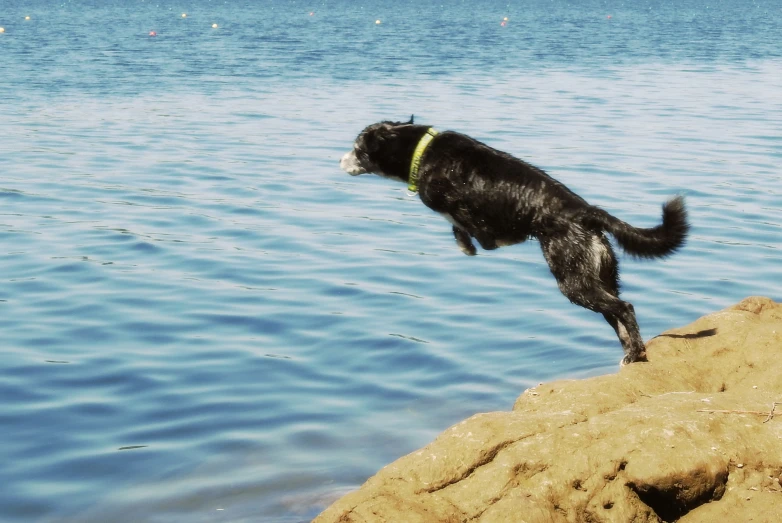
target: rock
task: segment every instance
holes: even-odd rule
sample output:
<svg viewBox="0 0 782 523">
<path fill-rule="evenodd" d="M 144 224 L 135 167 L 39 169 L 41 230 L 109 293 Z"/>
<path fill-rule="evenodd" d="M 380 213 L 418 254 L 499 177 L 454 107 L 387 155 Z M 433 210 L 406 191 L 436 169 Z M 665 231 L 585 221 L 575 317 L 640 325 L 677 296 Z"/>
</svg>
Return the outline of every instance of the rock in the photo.
<svg viewBox="0 0 782 523">
<path fill-rule="evenodd" d="M 444 431 L 433 443 L 386 466 L 357 490 L 342 497 L 317 517 L 315 523 L 384 522 L 615 522 L 774 522 L 782 520 L 782 403 L 770 418 L 774 403 L 782 401 L 782 306 L 764 297 L 750 297 L 732 307 L 704 317 L 687 326 L 664 333 L 647 343 L 649 362 L 628 365 L 615 374 L 580 380 L 551 382 L 525 391 L 517 400 L 512 411 L 478 414 Z"/>
</svg>

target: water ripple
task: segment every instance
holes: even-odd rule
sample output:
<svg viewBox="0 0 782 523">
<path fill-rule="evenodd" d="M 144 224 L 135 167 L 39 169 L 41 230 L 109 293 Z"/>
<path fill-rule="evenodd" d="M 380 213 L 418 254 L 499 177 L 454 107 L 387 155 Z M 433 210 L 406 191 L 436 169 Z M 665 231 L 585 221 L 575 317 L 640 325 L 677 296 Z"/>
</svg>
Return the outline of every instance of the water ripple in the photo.
<svg viewBox="0 0 782 523">
<path fill-rule="evenodd" d="M 562 298 L 535 242 L 467 258 L 455 247 L 449 225 L 392 182 L 371 176 L 349 177 L 338 171 L 338 161 L 363 126 L 375 120 L 406 118 L 460 131 L 540 165 L 590 201 L 641 227 L 658 224 L 661 203 L 674 194 L 686 194 L 693 228 L 686 248 L 669 259 L 645 263 L 622 256 L 624 295 L 634 304 L 646 339 L 752 294 L 778 295 L 782 194 L 780 120 L 782 116 L 778 17 L 765 4 L 731 4 L 616 8 L 609 22 L 602 2 L 565 7 L 532 2 L 501 28 L 497 14 L 511 10 L 505 3 L 488 8 L 397 2 L 358 9 L 347 3 L 326 4 L 312 15 L 296 6 L 194 3 L 187 17 L 152 4 L 82 1 L 53 8 L 41 1 L 11 8 L 0 39 L 6 74 L 0 88 L 4 130 L 0 143 L 0 240 L 0 327 L 3 333 L 0 499 L 4 521 L 160 521 L 303 521 L 387 463 L 427 443 L 442 429 L 476 412 L 508 408 L 523 388 L 551 379 L 614 372 L 621 348 L 605 321 Z"/>
</svg>

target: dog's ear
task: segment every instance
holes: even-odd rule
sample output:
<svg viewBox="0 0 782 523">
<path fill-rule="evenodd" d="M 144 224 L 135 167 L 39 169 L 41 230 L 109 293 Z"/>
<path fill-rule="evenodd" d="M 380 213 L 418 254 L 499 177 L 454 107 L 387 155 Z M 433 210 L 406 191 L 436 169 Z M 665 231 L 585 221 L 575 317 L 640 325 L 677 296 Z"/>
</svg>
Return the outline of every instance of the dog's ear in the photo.
<svg viewBox="0 0 782 523">
<path fill-rule="evenodd" d="M 414 115 L 411 114 L 411 116 L 409 122 L 406 123 L 413 125 L 411 124 L 414 124 Z"/>
<path fill-rule="evenodd" d="M 380 148 L 384 146 L 386 142 L 390 142 L 398 138 L 399 134 L 396 128 L 403 124 L 391 122 L 382 122 L 367 129 L 361 136 L 361 140 L 366 150 L 371 153 L 377 152 Z"/>
</svg>

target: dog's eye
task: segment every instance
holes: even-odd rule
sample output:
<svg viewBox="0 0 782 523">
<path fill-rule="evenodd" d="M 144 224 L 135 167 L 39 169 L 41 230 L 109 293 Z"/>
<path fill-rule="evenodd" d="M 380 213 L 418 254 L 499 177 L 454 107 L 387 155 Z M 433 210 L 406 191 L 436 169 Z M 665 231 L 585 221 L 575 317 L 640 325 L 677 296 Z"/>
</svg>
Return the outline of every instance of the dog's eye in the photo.
<svg viewBox="0 0 782 523">
<path fill-rule="evenodd" d="M 381 139 L 371 135 L 365 137 L 364 143 L 365 145 L 365 149 L 370 152 L 375 152 L 379 149 L 380 145 Z"/>
</svg>

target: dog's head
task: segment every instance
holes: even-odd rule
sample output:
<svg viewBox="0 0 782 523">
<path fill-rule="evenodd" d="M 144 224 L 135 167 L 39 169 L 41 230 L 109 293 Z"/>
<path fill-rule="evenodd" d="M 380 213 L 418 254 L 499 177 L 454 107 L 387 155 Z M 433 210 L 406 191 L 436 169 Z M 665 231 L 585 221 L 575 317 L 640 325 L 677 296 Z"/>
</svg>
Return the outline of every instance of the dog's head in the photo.
<svg viewBox="0 0 782 523">
<path fill-rule="evenodd" d="M 412 115 L 408 122 L 399 122 L 383 121 L 366 127 L 358 136 L 354 143 L 353 149 L 341 158 L 340 167 L 349 174 L 354 176 L 366 173 L 373 173 L 406 181 L 408 176 L 409 163 L 412 155 L 411 143 L 414 149 L 417 138 L 416 128 L 423 126 L 414 126 Z"/>
</svg>

